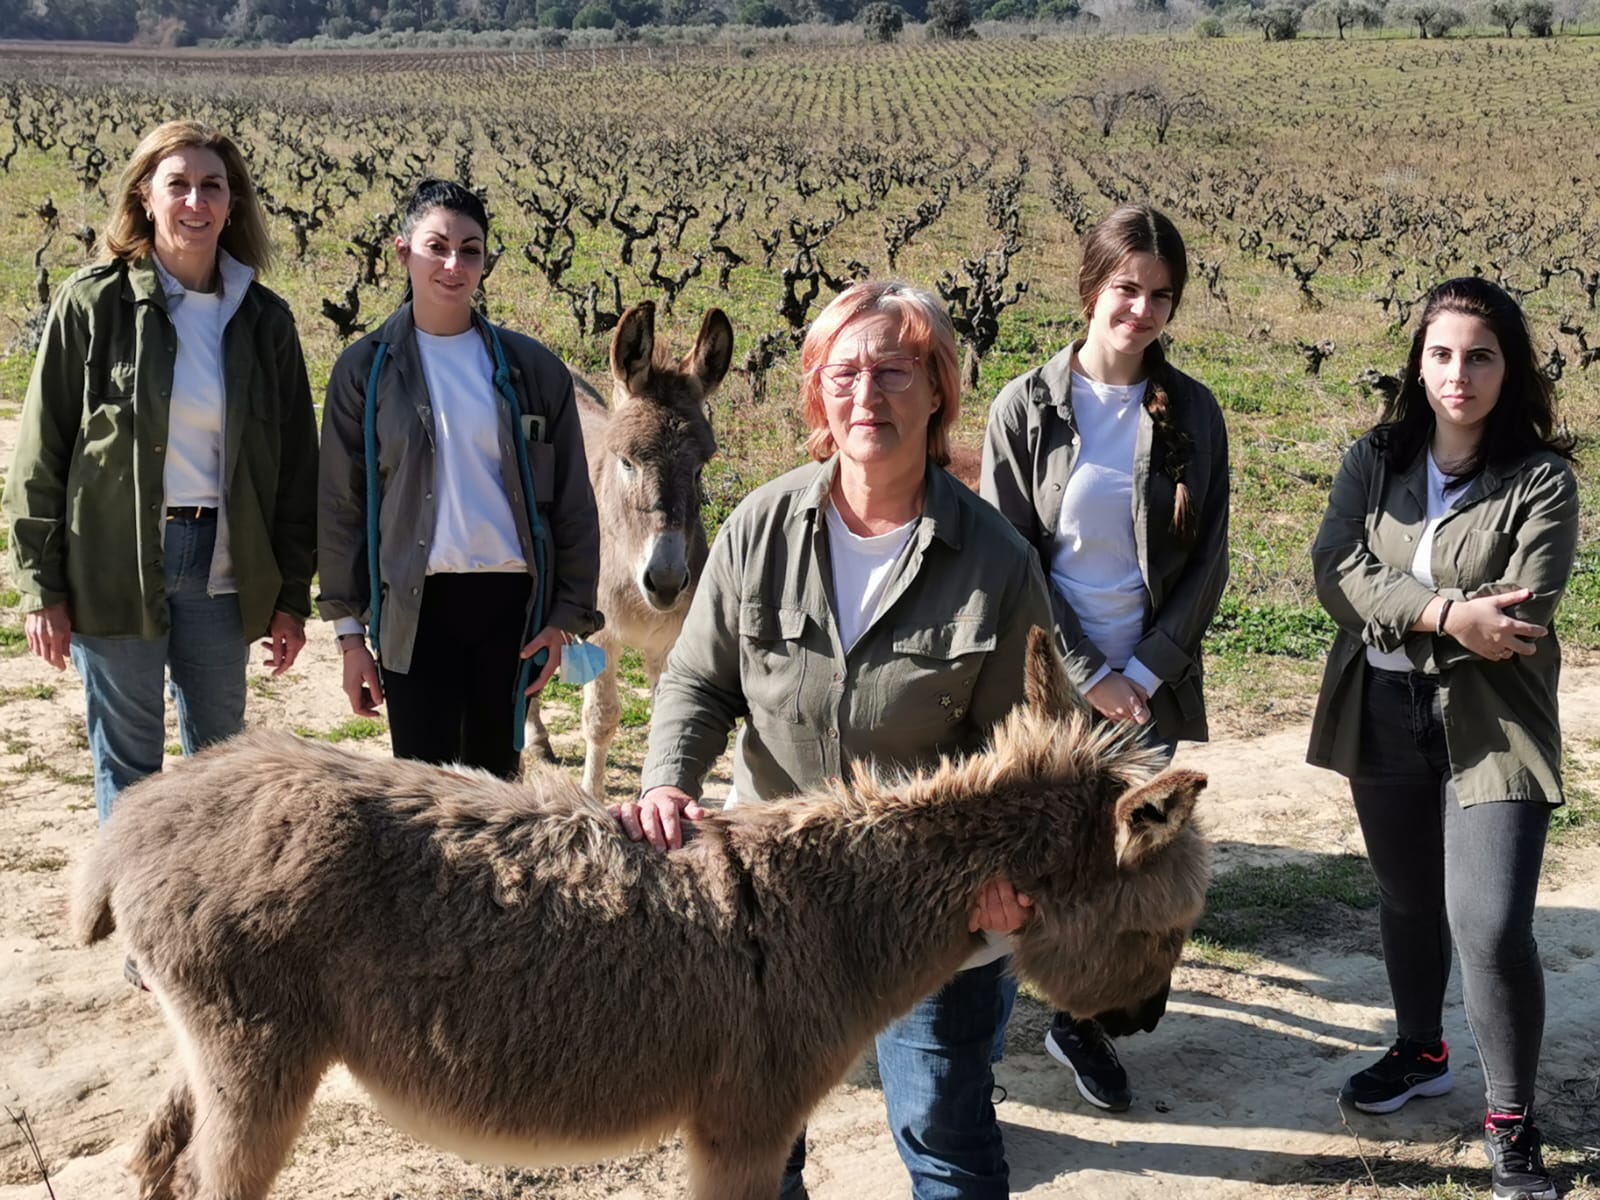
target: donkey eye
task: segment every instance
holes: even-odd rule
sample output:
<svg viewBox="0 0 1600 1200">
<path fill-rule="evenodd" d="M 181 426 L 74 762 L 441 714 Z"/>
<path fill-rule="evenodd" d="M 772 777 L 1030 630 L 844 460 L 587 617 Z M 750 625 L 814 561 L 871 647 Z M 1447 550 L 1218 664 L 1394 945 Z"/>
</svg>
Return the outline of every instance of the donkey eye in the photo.
<svg viewBox="0 0 1600 1200">
<path fill-rule="evenodd" d="M 635 473 L 636 468 L 634 463 L 626 457 L 619 456 L 618 461 L 619 466 L 625 475 L 631 475 Z"/>
</svg>

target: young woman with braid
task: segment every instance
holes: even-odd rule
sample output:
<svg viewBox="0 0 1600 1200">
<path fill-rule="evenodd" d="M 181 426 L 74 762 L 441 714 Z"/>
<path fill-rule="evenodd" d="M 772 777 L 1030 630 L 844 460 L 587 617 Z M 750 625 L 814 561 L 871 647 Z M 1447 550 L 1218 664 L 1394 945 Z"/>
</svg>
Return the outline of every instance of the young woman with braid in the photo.
<svg viewBox="0 0 1600 1200">
<path fill-rule="evenodd" d="M 1218 606 L 1228 575 L 1229 463 L 1226 433 L 1220 409 L 1209 389 L 1168 364 L 1160 338 L 1179 306 L 1188 273 L 1182 237 L 1166 217 L 1146 205 L 1117 208 L 1085 236 L 1078 286 L 1088 331 L 1044 365 L 1008 383 L 989 410 L 980 490 L 1036 550 L 1050 582 L 1054 615 L 1074 681 L 1103 720 L 1130 723 L 1146 746 L 1170 758 L 1179 739 L 1206 740 L 1200 642 Z M 1074 1071 L 1080 1093 L 1096 1107 L 1122 1112 L 1132 1102 L 1126 1076 L 1104 1027 L 1090 1014 L 1057 1014 L 1045 1042 L 1050 1053 Z"/>
</svg>

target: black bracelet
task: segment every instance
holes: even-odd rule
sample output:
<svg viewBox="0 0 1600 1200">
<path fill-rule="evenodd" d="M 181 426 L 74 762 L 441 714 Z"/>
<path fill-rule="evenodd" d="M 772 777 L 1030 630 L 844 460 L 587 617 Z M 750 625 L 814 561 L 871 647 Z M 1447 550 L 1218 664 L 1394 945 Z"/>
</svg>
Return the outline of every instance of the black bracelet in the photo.
<svg viewBox="0 0 1600 1200">
<path fill-rule="evenodd" d="M 1443 602 L 1438 614 L 1436 625 L 1436 634 L 1439 636 L 1446 636 L 1445 625 L 1448 614 L 1455 602 L 1451 599 L 1445 598 Z"/>
</svg>

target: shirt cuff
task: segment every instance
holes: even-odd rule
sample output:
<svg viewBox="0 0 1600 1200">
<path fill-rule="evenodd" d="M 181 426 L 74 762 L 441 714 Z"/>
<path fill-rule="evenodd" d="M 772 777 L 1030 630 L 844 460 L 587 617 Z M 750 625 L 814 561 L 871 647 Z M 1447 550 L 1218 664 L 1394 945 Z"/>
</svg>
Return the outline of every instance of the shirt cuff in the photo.
<svg viewBox="0 0 1600 1200">
<path fill-rule="evenodd" d="M 334 633 L 336 638 L 349 634 L 365 634 L 365 626 L 358 617 L 348 616 L 337 618 L 334 623 Z"/>
<path fill-rule="evenodd" d="M 1136 657 L 1129 660 L 1122 673 L 1131 682 L 1143 689 L 1147 697 L 1153 696 L 1162 685 L 1163 681 L 1147 668 L 1140 660 Z"/>
<path fill-rule="evenodd" d="M 1109 675 L 1113 670 L 1109 664 L 1103 664 L 1087 681 L 1080 690 L 1085 696 L 1095 686 Z"/>
</svg>

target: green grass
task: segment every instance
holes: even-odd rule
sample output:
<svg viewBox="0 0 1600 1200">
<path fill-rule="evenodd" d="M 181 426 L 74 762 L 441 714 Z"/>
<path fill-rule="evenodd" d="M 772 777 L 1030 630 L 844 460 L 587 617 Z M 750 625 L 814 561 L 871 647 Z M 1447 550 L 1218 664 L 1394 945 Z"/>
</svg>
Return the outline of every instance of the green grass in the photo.
<svg viewBox="0 0 1600 1200">
<path fill-rule="evenodd" d="M 1289 940 L 1321 935 L 1348 928 L 1355 912 L 1374 909 L 1378 900 L 1375 881 L 1365 857 L 1353 855 L 1325 855 L 1308 862 L 1295 861 L 1269 866 L 1247 866 L 1228 872 L 1213 882 L 1207 897 L 1207 909 L 1194 934 L 1215 952 L 1258 953 Z"/>
<path fill-rule="evenodd" d="M 388 735 L 387 723 L 383 719 L 358 716 L 351 716 L 329 730 L 318 730 L 304 726 L 296 727 L 294 732 L 301 737 L 334 743 L 369 740 Z"/>
<path fill-rule="evenodd" d="M 56 685 L 47 683 L 37 683 L 13 687 L 0 687 L 0 706 L 18 700 L 52 700 L 57 695 L 58 689 Z"/>
</svg>

